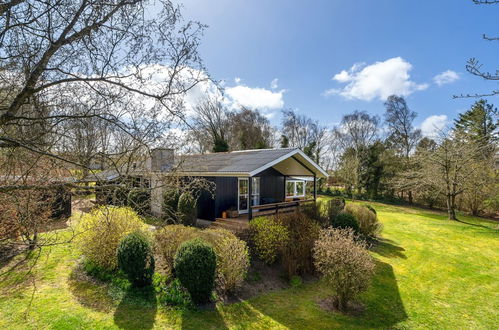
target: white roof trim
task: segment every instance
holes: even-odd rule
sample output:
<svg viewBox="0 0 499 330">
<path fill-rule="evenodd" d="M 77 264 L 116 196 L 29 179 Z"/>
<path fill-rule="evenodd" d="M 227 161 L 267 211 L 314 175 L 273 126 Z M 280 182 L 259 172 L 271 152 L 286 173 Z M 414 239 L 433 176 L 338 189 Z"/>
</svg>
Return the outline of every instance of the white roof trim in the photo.
<svg viewBox="0 0 499 330">
<path fill-rule="evenodd" d="M 254 170 L 249 173 L 249 176 L 253 176 L 279 163 L 295 155 L 295 154 L 299 154 L 309 163 L 323 175 L 328 178 L 328 174 L 317 164 L 312 160 L 304 153 L 299 149 L 294 149 L 289 153 L 282 156 Z"/>
</svg>

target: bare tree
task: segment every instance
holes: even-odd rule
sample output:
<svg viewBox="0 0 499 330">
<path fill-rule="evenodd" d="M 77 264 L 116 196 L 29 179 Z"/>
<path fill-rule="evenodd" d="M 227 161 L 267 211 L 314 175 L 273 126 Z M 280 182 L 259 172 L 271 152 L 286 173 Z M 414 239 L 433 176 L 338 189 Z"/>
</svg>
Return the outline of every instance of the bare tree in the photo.
<svg viewBox="0 0 499 330">
<path fill-rule="evenodd" d="M 418 157 L 420 167 L 412 177 L 414 181 L 414 185 L 424 188 L 429 186 L 440 194 L 445 197 L 449 220 L 456 220 L 456 198 L 464 192 L 470 179 L 479 169 L 476 165 L 476 160 L 480 155 L 481 151 L 479 146 L 475 144 L 466 143 L 447 134 L 442 133 L 443 136 L 442 141 L 434 150 L 421 151 Z"/>
<path fill-rule="evenodd" d="M 58 189 L 62 186 L 79 190 L 83 187 L 67 179 L 77 170 L 93 174 L 90 165 L 96 158 L 122 174 L 133 170 L 136 161 L 144 158 L 149 152 L 149 148 L 164 140 L 165 134 L 169 129 L 184 123 L 184 98 L 186 93 L 199 83 L 209 79 L 198 53 L 199 39 L 204 28 L 203 24 L 183 20 L 178 7 L 168 0 L 156 3 L 157 7 L 150 11 L 152 1 L 135 0 L 119 1 L 85 0 L 78 1 L 62 0 L 11 0 L 0 3 L 0 174 L 1 178 L 0 191 L 6 198 L 18 191 L 44 191 Z M 10 155 L 17 155 L 15 162 Z"/>
<path fill-rule="evenodd" d="M 361 188 L 360 184 L 361 170 L 361 152 L 362 148 L 367 147 L 376 140 L 378 133 L 379 118 L 375 116 L 371 116 L 365 112 L 357 111 L 351 114 L 344 115 L 339 126 L 335 127 L 333 131 L 333 138 L 340 147 L 344 154 L 342 163 L 342 167 L 349 169 L 339 172 L 344 174 L 343 178 L 346 182 L 350 182 L 353 189 L 352 192 L 356 191 L 360 193 Z M 355 197 L 354 192 L 351 197 Z"/>
<path fill-rule="evenodd" d="M 228 151 L 229 146 L 227 140 L 228 112 L 221 99 L 211 96 L 207 96 L 197 104 L 195 108 L 196 113 L 192 132 L 196 138 L 197 142 L 201 147 L 201 150 L 210 150 L 214 152 Z"/>
<path fill-rule="evenodd" d="M 229 134 L 228 138 L 229 144 L 231 150 L 239 150 L 256 149 L 271 148 L 275 145 L 274 136 L 274 129 L 271 125 L 268 119 L 257 110 L 253 110 L 243 107 L 240 111 L 228 113 L 228 120 Z"/>
</svg>

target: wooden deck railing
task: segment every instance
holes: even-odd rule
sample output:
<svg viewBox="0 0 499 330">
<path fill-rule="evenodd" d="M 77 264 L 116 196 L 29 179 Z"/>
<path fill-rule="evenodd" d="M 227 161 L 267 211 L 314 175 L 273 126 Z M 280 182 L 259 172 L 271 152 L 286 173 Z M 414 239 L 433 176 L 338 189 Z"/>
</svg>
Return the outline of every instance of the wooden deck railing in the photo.
<svg viewBox="0 0 499 330">
<path fill-rule="evenodd" d="M 252 217 L 256 216 L 274 214 L 278 214 L 281 212 L 288 212 L 293 211 L 301 205 L 315 201 L 315 199 L 308 199 L 306 200 L 300 200 L 284 202 L 264 204 L 261 205 L 251 206 L 252 211 Z"/>
</svg>

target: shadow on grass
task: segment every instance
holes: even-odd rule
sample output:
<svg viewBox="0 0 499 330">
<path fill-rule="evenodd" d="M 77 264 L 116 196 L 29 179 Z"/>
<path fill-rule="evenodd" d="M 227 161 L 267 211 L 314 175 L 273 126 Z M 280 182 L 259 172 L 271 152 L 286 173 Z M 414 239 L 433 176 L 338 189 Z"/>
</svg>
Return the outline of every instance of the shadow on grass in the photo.
<svg viewBox="0 0 499 330">
<path fill-rule="evenodd" d="M 181 329 L 229 329 L 225 322 L 224 318 L 221 314 L 218 308 L 202 310 L 204 309 L 201 306 L 201 310 L 185 310 L 182 314 Z"/>
<path fill-rule="evenodd" d="M 391 258 L 398 258 L 407 259 L 406 255 L 404 253 L 405 249 L 404 248 L 397 245 L 391 240 L 382 238 L 383 239 L 379 239 L 376 245 L 373 250 L 375 252 L 380 255 L 384 257 Z"/>
<path fill-rule="evenodd" d="M 91 277 L 84 273 L 80 266 L 72 270 L 68 279 L 69 290 L 79 303 L 83 306 L 102 312 L 108 312 L 113 308 L 115 304 L 111 298 L 107 293 L 108 289 L 108 285 L 95 280 Z"/>
<path fill-rule="evenodd" d="M 114 321 L 117 326 L 122 329 L 151 329 L 153 326 L 155 321 L 157 310 L 157 301 L 154 289 L 152 286 L 142 288 L 136 288 L 130 287 L 125 293 L 114 314 Z"/>
<path fill-rule="evenodd" d="M 376 260 L 376 274 L 369 290 L 359 298 L 365 310 L 359 315 L 355 316 L 324 310 L 320 305 L 320 300 L 330 295 L 326 283 L 316 283 L 303 290 L 297 290 L 296 294 L 292 291 L 282 296 L 278 295 L 268 299 L 259 299 L 248 302 L 253 310 L 265 315 L 284 326 L 290 328 L 332 328 L 357 327 L 380 328 L 392 328 L 408 318 L 399 291 L 398 285 L 391 265 Z"/>
</svg>

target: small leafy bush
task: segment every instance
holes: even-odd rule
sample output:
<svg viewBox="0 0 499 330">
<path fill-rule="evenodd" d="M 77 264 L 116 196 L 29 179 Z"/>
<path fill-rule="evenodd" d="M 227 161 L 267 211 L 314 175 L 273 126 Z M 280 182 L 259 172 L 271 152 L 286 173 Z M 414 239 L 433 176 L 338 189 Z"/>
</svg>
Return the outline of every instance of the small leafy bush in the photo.
<svg viewBox="0 0 499 330">
<path fill-rule="evenodd" d="M 359 231 L 364 235 L 368 237 L 376 237 L 381 232 L 382 228 L 382 224 L 378 220 L 377 215 L 371 211 L 366 206 L 357 204 L 350 203 L 345 206 L 345 211 L 353 215 L 356 219 L 359 225 Z"/>
<path fill-rule="evenodd" d="M 155 263 L 150 242 L 148 238 L 145 234 L 139 231 L 136 231 L 122 238 L 117 250 L 117 258 L 119 267 L 127 276 L 132 285 L 139 287 L 150 285 L 152 281 L 152 277 L 154 273 Z"/>
<path fill-rule="evenodd" d="M 178 203 L 178 210 L 180 223 L 187 226 L 195 226 L 197 218 L 196 199 L 189 193 L 184 191 L 180 197 Z"/>
<path fill-rule="evenodd" d="M 276 221 L 275 217 L 259 217 L 254 219 L 250 223 L 251 239 L 253 243 L 257 256 L 263 261 L 268 264 L 274 263 L 279 255 L 282 247 L 286 245 L 289 238 L 289 233 L 286 227 L 280 223 Z"/>
<path fill-rule="evenodd" d="M 359 230 L 359 225 L 356 219 L 352 214 L 345 212 L 340 212 L 334 219 L 331 225 L 335 228 L 340 228 L 344 229 L 351 228 L 354 232 L 358 232 Z"/>
<path fill-rule="evenodd" d="M 181 244 L 186 241 L 199 237 L 199 229 L 193 227 L 189 227 L 182 225 L 167 225 L 160 229 L 155 233 L 155 244 L 156 252 L 161 255 L 165 264 L 167 271 L 171 272 L 173 269 L 175 256 Z"/>
<path fill-rule="evenodd" d="M 180 282 L 188 291 L 193 302 L 197 304 L 208 302 L 214 287 L 216 264 L 216 255 L 211 246 L 198 238 L 190 241 L 184 242 L 180 247 L 175 257 L 174 267 L 176 275 Z"/>
<path fill-rule="evenodd" d="M 167 284 L 159 290 L 158 295 L 158 299 L 161 304 L 170 306 L 174 306 L 184 308 L 192 308 L 192 301 L 188 291 L 184 288 L 178 279 L 174 279 L 174 280 Z"/>
<path fill-rule="evenodd" d="M 324 278 L 332 289 L 335 294 L 335 303 L 337 308 L 342 311 L 346 310 L 349 302 L 360 293 L 366 291 L 374 274 L 375 264 L 372 258 L 361 241 L 355 240 L 354 233 L 351 229 L 337 229 L 331 228 L 321 230 L 319 237 L 314 246 L 314 259 L 315 265 L 318 271 L 323 274 Z"/>
<path fill-rule="evenodd" d="M 217 257 L 217 287 L 219 291 L 226 292 L 234 292 L 243 282 L 248 270 L 250 263 L 248 249 L 246 243 L 238 238 L 230 231 L 223 229 L 208 229 L 202 231 L 202 237 L 212 245 Z"/>
<path fill-rule="evenodd" d="M 334 197 L 326 201 L 324 207 L 326 216 L 330 225 L 332 225 L 338 215 L 344 210 L 345 206 L 345 199 L 341 197 Z"/>
<path fill-rule="evenodd" d="M 302 206 L 301 207 L 301 211 L 308 217 L 312 219 L 318 223 L 321 227 L 326 227 L 330 225 L 329 220 L 325 215 L 321 207 L 321 203 L 317 201 L 315 202 L 308 203 Z"/>
<path fill-rule="evenodd" d="M 295 275 L 291 277 L 290 281 L 290 285 L 293 287 L 297 287 L 301 286 L 303 282 L 301 277 L 297 275 Z"/>
<path fill-rule="evenodd" d="M 295 275 L 309 273 L 313 272 L 313 249 L 314 243 L 318 236 L 319 235 L 320 227 L 317 223 L 302 212 L 296 210 L 296 212 L 280 215 L 277 220 L 280 223 L 287 229 L 288 234 L 288 238 L 281 247 L 282 263 L 287 272 L 288 278 L 291 278 Z"/>
<path fill-rule="evenodd" d="M 118 207 L 104 206 L 82 215 L 77 224 L 77 245 L 85 257 L 95 265 L 108 270 L 113 270 L 117 269 L 116 250 L 122 238 L 132 232 L 145 229 L 145 225 L 135 211 L 128 207 Z"/>
</svg>

